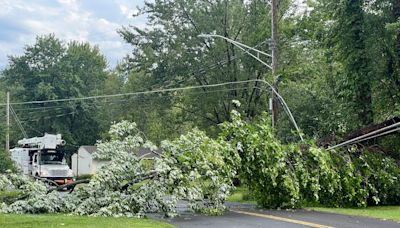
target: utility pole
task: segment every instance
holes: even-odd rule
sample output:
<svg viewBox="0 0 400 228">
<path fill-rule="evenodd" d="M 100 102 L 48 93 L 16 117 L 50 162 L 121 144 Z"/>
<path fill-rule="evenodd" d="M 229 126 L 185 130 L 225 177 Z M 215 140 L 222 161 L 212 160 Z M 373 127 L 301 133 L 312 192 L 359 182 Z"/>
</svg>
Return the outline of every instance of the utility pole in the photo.
<svg viewBox="0 0 400 228">
<path fill-rule="evenodd" d="M 11 93 L 7 92 L 6 97 L 6 152 L 9 152 L 10 148 L 10 94 Z"/>
<path fill-rule="evenodd" d="M 277 1 L 279 0 L 272 0 L 271 3 L 272 18 L 271 22 L 272 34 L 272 75 L 274 80 L 276 79 L 276 75 L 278 66 L 278 28 Z M 273 90 L 271 95 L 272 103 L 271 101 L 272 121 L 272 127 L 275 128 L 277 123 L 278 115 L 278 98 L 276 94 L 275 94 Z M 273 85 L 272 85 L 276 92 L 278 92 L 278 82 L 274 81 Z"/>
</svg>

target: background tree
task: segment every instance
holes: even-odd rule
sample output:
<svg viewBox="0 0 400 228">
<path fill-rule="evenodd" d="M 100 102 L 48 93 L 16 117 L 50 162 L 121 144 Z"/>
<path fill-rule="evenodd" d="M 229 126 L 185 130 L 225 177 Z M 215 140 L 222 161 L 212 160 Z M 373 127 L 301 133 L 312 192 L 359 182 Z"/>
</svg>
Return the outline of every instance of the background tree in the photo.
<svg viewBox="0 0 400 228">
<path fill-rule="evenodd" d="M 58 39 L 53 34 L 37 37 L 35 44 L 26 47 L 23 55 L 10 57 L 8 66 L 2 73 L 1 81 L 6 86 L 1 89 L 10 91 L 13 102 L 20 101 L 50 100 L 55 99 L 87 96 L 98 94 L 107 76 L 106 66 L 106 60 L 97 47 L 92 47 L 87 43 L 71 42 L 67 44 Z M 96 110 L 95 106 L 88 102 L 66 102 L 62 103 L 47 103 L 18 106 L 14 107 L 30 136 L 45 132 L 54 133 L 62 133 L 67 141 L 72 144 L 93 144 L 98 137 L 100 130 L 93 114 Z"/>
<path fill-rule="evenodd" d="M 237 49 L 231 44 L 221 39 L 209 40 L 197 37 L 201 34 L 219 34 L 268 52 L 268 39 L 270 35 L 270 7 L 262 1 L 215 1 L 179 0 L 177 1 L 163 1 L 147 2 L 141 13 L 148 15 L 148 29 L 143 29 L 132 27 L 126 27 L 120 30 L 120 34 L 128 43 L 133 45 L 135 50 L 126 61 L 125 68 L 131 75 L 127 81 L 134 80 L 135 85 L 144 89 L 157 88 L 179 87 L 191 85 L 203 85 L 252 79 L 263 79 L 269 70 L 248 55 Z M 226 91 L 215 92 L 216 89 L 206 89 L 184 93 L 169 94 L 171 99 L 164 99 L 156 101 L 152 108 L 158 107 L 160 110 L 153 114 L 157 118 L 170 116 L 178 124 L 196 125 L 210 132 L 218 131 L 215 125 L 230 119 L 231 103 L 232 99 L 240 100 L 246 108 L 246 115 L 251 118 L 267 109 L 266 97 L 270 93 L 265 91 L 265 85 L 258 83 L 250 83 L 246 85 L 229 86 L 217 89 Z M 285 20 L 284 13 L 289 7 L 289 1 L 280 1 L 281 21 Z M 168 131 L 176 132 L 174 127 L 167 131 L 171 125 L 158 127 L 161 132 Z M 139 105 L 131 105 L 134 107 L 143 108 Z M 177 133 L 181 132 L 178 126 Z M 142 121 L 134 120 L 139 123 Z"/>
</svg>

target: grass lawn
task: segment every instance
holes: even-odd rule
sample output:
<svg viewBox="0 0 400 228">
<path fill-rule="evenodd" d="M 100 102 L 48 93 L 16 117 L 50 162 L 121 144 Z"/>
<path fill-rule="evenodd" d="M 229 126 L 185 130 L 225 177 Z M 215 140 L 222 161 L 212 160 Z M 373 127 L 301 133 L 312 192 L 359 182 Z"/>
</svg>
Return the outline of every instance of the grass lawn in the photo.
<svg viewBox="0 0 400 228">
<path fill-rule="evenodd" d="M 227 198 L 227 201 L 230 202 L 248 203 L 256 203 L 255 200 L 249 199 L 249 194 L 247 189 L 243 187 L 239 187 L 234 191 L 232 195 Z"/>
<path fill-rule="evenodd" d="M 48 214 L 46 215 L 26 215 L 4 214 L 0 214 L 0 228 L 40 228 L 65 227 L 102 228 L 110 227 L 115 228 L 119 227 L 123 228 L 127 227 L 148 228 L 172 228 L 175 226 L 165 223 L 164 223 L 149 219 L 123 218 L 90 217 L 85 216 L 81 216 L 53 215 Z"/>
<path fill-rule="evenodd" d="M 361 216 L 382 219 L 387 219 L 396 221 L 400 221 L 400 206 L 370 206 L 372 207 L 362 208 L 328 208 L 316 207 L 308 208 L 308 209 L 316 211 L 335 213 L 342 214 L 357 216 Z"/>
</svg>

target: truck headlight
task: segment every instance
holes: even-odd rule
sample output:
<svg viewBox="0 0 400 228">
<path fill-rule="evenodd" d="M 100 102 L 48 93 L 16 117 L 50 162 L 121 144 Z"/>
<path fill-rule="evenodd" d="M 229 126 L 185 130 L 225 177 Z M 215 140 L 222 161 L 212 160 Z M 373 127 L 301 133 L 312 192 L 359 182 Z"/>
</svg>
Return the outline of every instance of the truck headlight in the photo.
<svg viewBox="0 0 400 228">
<path fill-rule="evenodd" d="M 72 169 L 68 170 L 68 176 L 74 176 L 74 174 L 72 170 L 70 170 Z"/>
<path fill-rule="evenodd" d="M 47 170 L 44 170 L 40 171 L 40 176 L 49 176 L 49 172 Z"/>
</svg>

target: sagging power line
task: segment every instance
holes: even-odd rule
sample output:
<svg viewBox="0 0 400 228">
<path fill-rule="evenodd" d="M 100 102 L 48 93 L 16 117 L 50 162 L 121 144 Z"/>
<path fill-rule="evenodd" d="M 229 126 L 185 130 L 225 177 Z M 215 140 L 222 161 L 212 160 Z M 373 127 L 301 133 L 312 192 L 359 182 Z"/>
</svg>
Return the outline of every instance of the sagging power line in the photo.
<svg viewBox="0 0 400 228">
<path fill-rule="evenodd" d="M 84 97 L 67 98 L 48 100 L 29 101 L 25 102 L 12 102 L 9 104 L 14 105 L 37 104 L 54 103 L 71 101 L 90 100 L 108 98 L 116 97 L 131 96 L 159 93 L 168 92 L 180 91 L 196 89 L 207 88 L 212 88 L 224 86 L 229 85 L 234 85 L 255 82 L 261 82 L 271 85 L 264 80 L 258 79 L 251 79 L 253 80 L 238 81 L 232 82 L 228 82 L 213 84 L 193 86 L 181 87 L 173 88 L 159 89 L 147 91 L 124 93 L 105 95 L 90 96 Z M 4 103 L 0 103 L 0 105 L 7 105 Z"/>
<path fill-rule="evenodd" d="M 327 150 L 332 150 L 340 147 L 357 143 L 382 136 L 390 133 L 395 132 L 400 130 L 400 122 L 398 122 L 385 127 L 383 127 L 374 131 L 354 138 L 338 144 L 334 146 L 328 148 Z"/>
<path fill-rule="evenodd" d="M 49 111 L 60 110 L 66 111 L 70 111 L 72 110 L 66 110 L 71 108 L 70 107 L 66 105 L 67 106 L 52 106 L 57 108 L 51 109 L 50 105 L 49 109 L 30 112 L 29 113 L 32 118 L 23 119 L 22 122 L 39 121 L 41 117 L 38 117 L 37 114 L 41 115 L 43 113 L 42 117 L 59 117 L 60 114 L 65 114 L 63 113 L 50 113 L 53 114 L 57 114 L 55 115 L 49 115 L 51 114 L 47 112 Z M 93 104 L 94 107 L 98 107 L 107 106 L 111 103 L 111 104 L 120 103 L 124 103 L 134 101 L 146 101 L 162 99 L 170 99 L 176 96 L 172 96 L 168 95 L 168 96 L 163 95 L 163 96 L 154 97 L 146 98 L 141 98 L 137 97 L 124 99 L 112 100 L 102 100 L 98 102 L 102 102 L 99 104 Z M 255 86 L 251 86 L 253 87 L 238 87 L 226 89 L 221 89 L 208 91 L 198 92 L 185 93 L 185 95 L 195 95 L 199 94 L 223 92 L 230 91 L 235 91 L 249 89 L 257 89 L 261 90 L 263 89 Z M 69 114 L 77 113 L 79 111 L 75 111 L 75 112 Z M 19 109 L 22 110 L 26 110 L 24 109 Z"/>
<path fill-rule="evenodd" d="M 11 105 L 10 104 L 10 109 L 15 118 L 15 120 L 22 133 L 25 138 L 28 138 L 28 136 L 19 119 L 16 113 Z"/>
<path fill-rule="evenodd" d="M 134 96 L 147 94 L 151 94 L 167 92 L 182 91 L 197 89 L 206 88 L 212 88 L 230 85 L 246 84 L 247 83 L 258 82 L 266 84 L 278 98 L 278 99 L 282 105 L 286 110 L 289 117 L 300 137 L 301 141 L 304 141 L 302 134 L 293 115 L 284 99 L 274 88 L 270 83 L 264 80 L 260 79 L 253 79 L 249 80 L 228 82 L 213 84 L 193 86 L 181 87 L 176 88 L 158 89 L 154 90 L 137 92 L 125 93 L 114 94 L 108 95 L 102 95 L 82 97 L 70 98 L 57 99 L 49 100 L 35 101 L 19 102 L 9 103 L 12 105 L 38 104 L 54 103 L 61 102 L 74 101 L 91 100 L 109 98 L 115 97 Z M 0 103 L 0 105 L 8 105 L 4 103 Z"/>
</svg>

